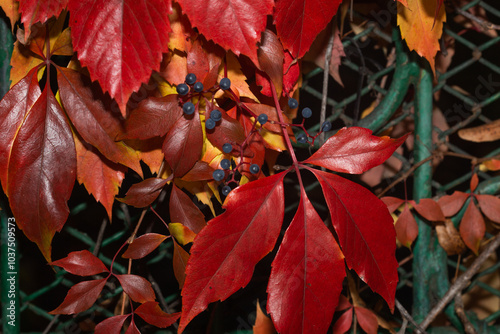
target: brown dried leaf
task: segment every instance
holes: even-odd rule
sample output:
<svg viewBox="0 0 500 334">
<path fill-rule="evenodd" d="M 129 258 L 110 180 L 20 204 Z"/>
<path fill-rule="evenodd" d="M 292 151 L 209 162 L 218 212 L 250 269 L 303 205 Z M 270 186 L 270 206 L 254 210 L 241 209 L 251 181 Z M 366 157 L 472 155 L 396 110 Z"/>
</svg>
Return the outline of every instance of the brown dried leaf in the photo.
<svg viewBox="0 0 500 334">
<path fill-rule="evenodd" d="M 458 134 L 461 139 L 474 142 L 487 142 L 494 141 L 500 139 L 500 120 L 495 120 L 490 123 L 475 127 L 472 128 L 462 129 L 458 131 Z"/>
<path fill-rule="evenodd" d="M 438 223 L 436 226 L 436 231 L 438 238 L 439 243 L 448 255 L 456 255 L 461 254 L 467 249 L 459 233 L 455 227 L 450 219 L 446 219 L 443 223 Z"/>
</svg>

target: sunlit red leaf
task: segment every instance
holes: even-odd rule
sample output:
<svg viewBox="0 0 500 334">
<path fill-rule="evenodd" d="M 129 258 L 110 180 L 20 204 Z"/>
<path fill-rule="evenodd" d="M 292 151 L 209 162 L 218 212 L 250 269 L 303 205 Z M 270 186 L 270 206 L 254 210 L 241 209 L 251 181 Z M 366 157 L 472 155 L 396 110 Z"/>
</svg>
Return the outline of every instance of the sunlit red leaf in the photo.
<svg viewBox="0 0 500 334">
<path fill-rule="evenodd" d="M 125 315 L 119 315 L 108 318 L 96 325 L 95 330 L 95 334 L 104 334 L 121 333 L 121 331 L 122 327 L 126 320 L 130 315 L 131 314 L 127 314 Z"/>
<path fill-rule="evenodd" d="M 182 224 L 186 226 L 195 233 L 198 234 L 206 225 L 205 219 L 203 214 L 193 202 L 193 200 L 185 193 L 175 185 L 173 185 L 170 197 L 169 207 L 170 217 L 172 222 L 177 222 Z"/>
<path fill-rule="evenodd" d="M 277 36 L 271 30 L 265 30 L 262 34 L 262 40 L 258 50 L 258 57 L 260 68 L 271 80 L 275 87 L 278 96 L 281 96 L 283 85 L 283 74 L 284 52 L 283 47 Z"/>
<path fill-rule="evenodd" d="M 418 235 L 418 226 L 415 219 L 413 215 L 406 205 L 404 209 L 399 217 L 396 223 L 395 227 L 397 238 L 403 245 L 409 248 Z"/>
<path fill-rule="evenodd" d="M 71 287 L 61 305 L 60 305 L 54 310 L 48 313 L 53 314 L 73 314 L 83 312 L 92 306 L 99 296 L 106 283 L 107 277 L 102 279 L 81 282 Z"/>
<path fill-rule="evenodd" d="M 411 0 L 407 0 L 407 7 L 398 2 L 397 6 L 398 10 L 397 19 L 397 23 L 400 28 L 402 38 L 405 39 L 410 50 L 415 50 L 421 57 L 425 57 L 429 63 L 434 74 L 435 71 L 435 57 L 440 48 L 439 40 L 441 37 L 443 29 L 443 24 L 446 20 L 444 7 L 438 8 L 438 3 L 434 0 L 429 1 Z"/>
<path fill-rule="evenodd" d="M 62 259 L 54 261 L 48 264 L 61 267 L 70 273 L 75 275 L 86 276 L 96 275 L 100 273 L 109 271 L 102 261 L 87 250 L 83 250 L 79 251 L 72 252 L 66 257 Z"/>
<path fill-rule="evenodd" d="M 158 197 L 164 187 L 170 179 L 154 178 L 149 178 L 145 180 L 131 186 L 124 198 L 119 198 L 120 201 L 133 206 L 140 208 L 148 206 Z"/>
<path fill-rule="evenodd" d="M 348 267 L 355 270 L 359 277 L 369 285 L 372 290 L 380 294 L 392 310 L 394 307 L 395 291 L 398 279 L 397 269 L 398 265 L 395 256 L 396 245 L 395 240 L 396 235 L 393 225 L 393 220 L 389 213 L 385 204 L 369 191 L 361 186 L 337 175 L 316 170 L 308 169 L 315 174 L 322 188 L 330 213 L 333 225 L 338 236 Z"/>
<path fill-rule="evenodd" d="M 468 206 L 460 223 L 459 230 L 461 236 L 466 246 L 470 249 L 476 254 L 478 253 L 480 243 L 485 233 L 485 225 L 484 220 L 479 210 L 471 199 Z"/>
<path fill-rule="evenodd" d="M 125 106 L 132 92 L 137 91 L 142 83 L 148 80 L 153 70 L 159 70 L 162 54 L 168 52 L 168 34 L 170 30 L 168 15 L 170 11 L 170 6 L 168 2 L 161 0 L 150 0 L 146 2 L 131 0 L 83 0 L 71 2 L 67 5 L 70 12 L 70 25 L 74 48 L 82 65 L 88 67 L 92 80 L 98 80 L 104 91 L 108 92 L 117 102 L 125 117 Z"/>
<path fill-rule="evenodd" d="M 179 284 L 179 288 L 182 289 L 185 281 L 186 274 L 185 272 L 188 260 L 189 260 L 189 254 L 173 239 L 174 246 L 173 261 L 173 268 L 176 279 Z"/>
<path fill-rule="evenodd" d="M 343 334 L 347 332 L 350 328 L 352 325 L 353 308 L 351 307 L 344 312 L 334 324 L 332 333 L 335 334 Z"/>
<path fill-rule="evenodd" d="M 180 0 L 179 2 L 184 13 L 186 13 L 193 27 L 198 28 L 199 32 L 207 38 L 212 40 L 227 50 L 231 49 L 236 55 L 243 54 L 251 58 L 254 63 L 258 65 L 257 54 L 257 44 L 260 40 L 260 35 L 265 29 L 267 20 L 267 16 L 272 14 L 274 3 L 272 0 L 266 0 L 254 2 L 250 2 L 242 0 L 208 0 L 204 1 L 186 0 Z"/>
<path fill-rule="evenodd" d="M 0 133 L 0 181 L 6 194 L 8 194 L 8 184 L 7 179 L 12 145 L 16 137 L 16 133 L 24 120 L 24 116 L 31 111 L 32 107 L 41 95 L 41 91 L 37 79 L 37 72 L 34 68 L 29 74 L 20 81 L 6 93 L 4 97 L 0 102 L 0 126 L 2 130 Z"/>
<path fill-rule="evenodd" d="M 169 314 L 165 312 L 159 307 L 158 302 L 146 302 L 137 308 L 134 313 L 139 316 L 148 323 L 157 327 L 161 328 L 165 328 L 171 325 L 179 318 L 181 314 L 180 312 L 172 314 Z"/>
<path fill-rule="evenodd" d="M 202 83 L 206 89 L 211 87 L 216 84 L 218 71 L 224 54 L 222 49 L 220 47 L 216 47 L 213 42 L 208 42 L 202 38 L 198 38 L 193 42 L 191 47 L 187 53 L 187 72 L 195 74 L 198 81 Z"/>
<path fill-rule="evenodd" d="M 319 216 L 303 190 L 297 212 L 286 232 L 273 264 L 267 291 L 269 297 L 267 307 L 278 332 L 283 333 L 325 333 L 331 323 L 342 287 L 342 282 L 345 276 L 345 266 L 342 253 L 333 236 Z"/>
<path fill-rule="evenodd" d="M 256 263 L 272 250 L 279 235 L 284 214 L 283 189 L 283 179 L 286 173 L 282 173 L 248 183 L 233 190 L 226 199 L 224 204 L 225 212 L 211 220 L 208 224 L 198 235 L 191 249 L 191 256 L 188 263 L 186 279 L 182 293 L 183 299 L 183 308 L 179 331 L 182 332 L 187 324 L 198 314 L 207 308 L 209 303 L 219 300 L 224 300 L 242 287 L 246 286 L 250 280 Z"/>
<path fill-rule="evenodd" d="M 294 88 L 300 76 L 300 71 L 299 62 L 294 62 L 294 58 L 290 54 L 289 52 L 285 52 L 284 73 L 284 77 L 283 81 L 284 91 L 291 95 Z"/>
<path fill-rule="evenodd" d="M 404 200 L 399 198 L 388 196 L 384 197 L 382 197 L 381 200 L 386 204 L 389 211 L 391 213 L 395 211 L 397 209 L 405 202 Z"/>
<path fill-rule="evenodd" d="M 500 198 L 490 195 L 475 195 L 480 207 L 482 212 L 491 220 L 495 222 L 500 223 Z"/>
<path fill-rule="evenodd" d="M 155 97 L 150 97 L 140 102 L 137 108 L 132 111 L 129 118 L 127 120 L 125 126 L 126 131 L 122 139 L 126 138 L 133 139 L 146 139 L 158 136 L 164 136 L 172 127 L 175 123 L 182 115 L 182 108 L 177 94 L 174 94 L 159 98 Z"/>
<path fill-rule="evenodd" d="M 253 332 L 253 334 L 274 334 L 276 333 L 276 329 L 275 329 L 272 321 L 269 317 L 265 315 L 261 308 L 260 303 L 257 299 L 256 308 L 256 316 L 255 323 L 252 328 Z"/>
<path fill-rule="evenodd" d="M 373 311 L 360 306 L 359 306 L 354 307 L 354 308 L 356 315 L 357 320 L 361 328 L 368 334 L 376 334 L 377 332 L 378 326 L 378 322 L 376 314 Z"/>
<path fill-rule="evenodd" d="M 420 200 L 418 204 L 413 201 L 410 202 L 415 209 L 421 216 L 430 221 L 444 221 L 445 217 L 438 203 L 433 200 L 429 198 L 425 198 Z"/>
<path fill-rule="evenodd" d="M 53 16 L 57 17 L 66 6 L 69 0 L 19 0 L 19 11 L 22 15 L 21 16 L 21 21 L 24 25 L 25 33 L 25 39 L 27 40 L 31 32 L 31 28 L 34 23 L 39 22 L 44 23 Z"/>
<path fill-rule="evenodd" d="M 276 3 L 276 8 L 273 16 L 278 35 L 284 46 L 284 48 L 289 50 L 294 58 L 301 58 L 309 49 L 316 36 L 326 27 L 336 13 L 341 0 L 304 0 L 292 1 L 278 0 Z"/>
<path fill-rule="evenodd" d="M 451 195 L 446 195 L 440 198 L 438 202 L 445 217 L 451 217 L 458 213 L 458 212 L 462 207 L 467 199 L 470 195 L 466 193 L 458 191 L 456 191 Z"/>
<path fill-rule="evenodd" d="M 123 180 L 128 169 L 122 165 L 114 163 L 106 158 L 92 146 L 84 142 L 73 132 L 75 142 L 77 165 L 77 179 L 79 183 L 84 185 L 88 192 L 94 196 L 94 198 L 104 206 L 110 220 L 112 217 L 112 208 L 115 197 L 118 193 Z"/>
<path fill-rule="evenodd" d="M 142 235 L 135 239 L 129 245 L 127 249 L 122 256 L 123 258 L 138 259 L 142 258 L 146 256 L 156 249 L 168 236 L 163 235 L 155 233 L 149 233 Z"/>
<path fill-rule="evenodd" d="M 129 274 L 125 274 L 121 275 L 114 275 L 119 281 L 125 293 L 134 301 L 140 303 L 144 303 L 150 301 L 155 301 L 155 294 L 152 287 L 150 282 L 141 276 Z"/>
<path fill-rule="evenodd" d="M 196 110 L 193 115 L 185 115 L 181 116 L 167 134 L 164 141 L 162 149 L 165 155 L 165 159 L 171 168 L 176 178 L 177 177 L 181 177 L 189 171 L 201 157 L 203 145 L 203 135 L 198 112 Z"/>
<path fill-rule="evenodd" d="M 78 133 L 85 141 L 95 147 L 107 158 L 115 163 L 119 163 L 131 168 L 142 176 L 142 170 L 138 154 L 134 150 L 127 146 L 122 142 L 115 142 L 115 137 L 111 137 L 109 132 L 113 131 L 115 136 L 119 134 L 120 123 L 118 118 L 109 111 L 105 106 L 103 102 L 104 96 L 98 89 L 95 84 L 91 84 L 87 78 L 79 73 L 70 69 L 58 67 L 57 75 L 61 98 L 63 105 Z M 96 94 L 100 95 L 102 99 L 95 99 Z"/>
<path fill-rule="evenodd" d="M 407 135 L 397 139 L 393 139 L 386 136 L 381 137 L 373 136 L 371 130 L 364 128 L 354 127 L 340 129 L 337 134 L 329 138 L 323 146 L 304 162 L 327 168 L 339 172 L 355 174 L 360 174 L 382 163 L 390 157 L 393 153 L 406 139 Z"/>
<path fill-rule="evenodd" d="M 67 203 L 74 185 L 76 173 L 76 159 L 74 142 L 70 127 L 62 109 L 52 93 L 47 86 L 26 116 L 13 141 L 8 168 L 8 195 L 12 211 L 19 227 L 29 239 L 37 244 L 46 259 L 50 263 L 51 251 L 51 241 L 56 231 L 60 231 L 64 225 L 69 213 Z"/>
<path fill-rule="evenodd" d="M 172 5 L 172 11 L 169 16 L 172 31 L 169 36 L 169 48 L 172 50 L 178 50 L 182 52 L 186 52 L 189 48 L 191 44 L 191 39 L 186 38 L 195 34 L 192 29 L 189 21 L 186 16 L 182 14 L 179 3 L 173 2 Z"/>
</svg>

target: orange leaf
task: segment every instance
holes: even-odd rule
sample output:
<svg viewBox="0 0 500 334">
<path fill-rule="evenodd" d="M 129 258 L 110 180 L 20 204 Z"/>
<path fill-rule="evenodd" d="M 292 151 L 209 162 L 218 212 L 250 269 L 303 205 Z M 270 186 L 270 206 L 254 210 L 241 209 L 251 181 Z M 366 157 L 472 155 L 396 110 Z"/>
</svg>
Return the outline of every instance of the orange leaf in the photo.
<svg viewBox="0 0 500 334">
<path fill-rule="evenodd" d="M 480 212 L 472 200 L 471 200 L 461 221 L 459 230 L 460 234 L 468 248 L 470 248 L 476 255 L 478 252 L 479 246 L 482 239 L 485 233 L 485 225 L 484 220 Z"/>
<path fill-rule="evenodd" d="M 18 10 L 19 6 L 19 2 L 16 0 L 0 0 L 0 6 L 8 18 L 10 19 L 12 31 L 13 29 L 14 31 L 15 23 L 20 17 L 20 14 Z"/>
<path fill-rule="evenodd" d="M 482 212 L 491 220 L 495 222 L 500 223 L 500 198 L 490 195 L 475 195 L 475 196 L 479 203 Z"/>
<path fill-rule="evenodd" d="M 397 238 L 403 245 L 409 248 L 414 240 L 415 240 L 418 234 L 418 226 L 412 214 L 406 205 L 398 220 L 395 226 Z"/>
<path fill-rule="evenodd" d="M 470 183 L 470 188 L 471 192 L 474 192 L 477 187 L 479 181 L 478 177 L 476 173 L 474 173 L 471 178 Z"/>
<path fill-rule="evenodd" d="M 88 192 L 93 195 L 97 202 L 100 202 L 105 208 L 110 220 L 112 219 L 112 208 L 115 196 L 118 194 L 119 189 L 128 169 L 122 165 L 114 163 L 103 156 L 99 151 L 89 144 L 84 142 L 77 134 L 73 133 L 75 143 L 77 163 L 77 179 L 79 183 L 84 185 Z"/>
<path fill-rule="evenodd" d="M 186 271 L 186 266 L 190 256 L 173 238 L 173 245 L 174 243 L 173 266 L 174 274 L 179 285 L 179 289 L 182 289 L 183 287 L 186 276 L 185 269 Z"/>
<path fill-rule="evenodd" d="M 443 29 L 443 24 L 446 20 L 444 6 L 441 7 L 437 15 L 434 24 L 436 10 L 438 5 L 437 1 L 433 0 L 407 0 L 407 7 L 398 2 L 397 7 L 398 8 L 397 23 L 400 28 L 402 38 L 405 39 L 410 50 L 415 50 L 421 57 L 425 57 L 428 61 L 434 74 L 435 74 L 435 57 L 440 48 L 439 40 L 441 37 Z"/>
<path fill-rule="evenodd" d="M 168 225 L 170 233 L 173 235 L 180 244 L 185 245 L 189 243 L 193 242 L 194 239 L 196 235 L 194 232 L 187 227 L 180 223 L 170 223 Z"/>
<path fill-rule="evenodd" d="M 496 171 L 500 170 L 500 160 L 496 159 L 493 159 L 485 161 L 479 166 L 481 171 Z"/>
<path fill-rule="evenodd" d="M 458 213 L 458 212 L 462 207 L 469 196 L 469 194 L 460 191 L 456 191 L 451 195 L 446 195 L 440 198 L 438 202 L 445 217 L 451 217 Z"/>
<path fill-rule="evenodd" d="M 387 197 L 382 197 L 381 199 L 387 206 L 390 213 L 394 212 L 394 211 L 402 205 L 405 201 L 403 199 L 395 198 L 397 197 L 385 196 Z"/>
<path fill-rule="evenodd" d="M 256 312 L 256 317 L 255 324 L 253 327 L 253 333 L 256 334 L 274 334 L 276 333 L 276 329 L 275 329 L 272 321 L 269 317 L 265 315 L 260 306 L 260 304 L 258 300 L 257 299 Z"/>
<path fill-rule="evenodd" d="M 412 205 L 419 214 L 426 219 L 430 221 L 444 221 L 445 217 L 439 205 L 433 200 L 428 198 L 420 199 L 420 201 L 417 205 L 414 201 L 410 201 Z"/>
</svg>

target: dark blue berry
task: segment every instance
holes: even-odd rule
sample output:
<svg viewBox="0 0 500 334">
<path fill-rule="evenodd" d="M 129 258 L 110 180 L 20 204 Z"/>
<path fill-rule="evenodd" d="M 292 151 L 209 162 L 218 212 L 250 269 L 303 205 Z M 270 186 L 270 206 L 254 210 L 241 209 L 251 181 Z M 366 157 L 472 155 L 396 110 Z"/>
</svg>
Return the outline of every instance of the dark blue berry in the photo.
<svg viewBox="0 0 500 334">
<path fill-rule="evenodd" d="M 225 172 L 223 170 L 219 169 L 218 169 L 214 171 L 212 175 L 214 180 L 216 181 L 220 181 L 224 179 L 225 176 Z"/>
<path fill-rule="evenodd" d="M 183 106 L 183 112 L 188 115 L 189 115 L 193 114 L 195 110 L 195 106 L 194 104 L 190 102 L 185 102 Z"/>
<path fill-rule="evenodd" d="M 229 78 L 223 78 L 222 80 L 221 78 L 219 85 L 222 90 L 226 90 L 230 88 L 231 84 L 231 82 Z"/>
<path fill-rule="evenodd" d="M 177 93 L 182 96 L 186 95 L 189 91 L 189 86 L 183 83 L 181 84 L 179 84 L 176 88 Z"/>
<path fill-rule="evenodd" d="M 256 174 L 259 173 L 260 169 L 259 165 L 255 164 L 251 164 L 249 169 L 252 174 Z"/>
<path fill-rule="evenodd" d="M 224 169 L 224 170 L 228 170 L 231 166 L 231 164 L 230 160 L 226 159 L 222 159 L 220 162 L 220 167 Z"/>
<path fill-rule="evenodd" d="M 231 187 L 227 185 L 223 187 L 221 192 L 222 192 L 223 195 L 226 196 L 230 193 L 232 189 L 231 188 Z"/>
<path fill-rule="evenodd" d="M 288 101 L 288 104 L 291 109 L 294 109 L 298 107 L 298 101 L 296 99 L 292 98 L 291 97 Z"/>
<path fill-rule="evenodd" d="M 268 117 L 267 115 L 263 113 L 264 114 L 260 114 L 257 119 L 260 124 L 263 125 L 268 121 Z"/>
<path fill-rule="evenodd" d="M 196 82 L 193 87 L 194 91 L 197 92 L 202 92 L 204 88 L 203 84 L 200 82 Z"/>
<path fill-rule="evenodd" d="M 322 124 L 321 129 L 321 131 L 326 132 L 331 130 L 332 129 L 332 125 L 330 121 L 326 121 Z"/>
<path fill-rule="evenodd" d="M 197 78 L 195 74 L 194 73 L 190 73 L 186 76 L 185 81 L 186 83 L 190 85 L 194 84 L 195 83 Z"/>
<path fill-rule="evenodd" d="M 222 149 L 224 153 L 228 154 L 232 152 L 233 148 L 231 144 L 229 143 L 225 143 L 224 145 L 223 143 Z"/>
<path fill-rule="evenodd" d="M 206 129 L 210 130 L 214 128 L 215 128 L 216 124 L 216 122 L 212 119 L 210 118 L 205 121 L 205 125 Z"/>
<path fill-rule="evenodd" d="M 215 122 L 217 122 L 221 120 L 222 116 L 221 110 L 215 109 L 211 111 L 210 115 L 210 119 L 211 119 Z"/>
<path fill-rule="evenodd" d="M 302 116 L 305 118 L 310 118 L 312 115 L 312 110 L 309 108 L 307 107 L 302 110 Z"/>
<path fill-rule="evenodd" d="M 307 135 L 305 133 L 301 133 L 296 136 L 296 138 L 297 142 L 302 143 L 306 143 L 308 138 L 307 139 Z"/>
</svg>

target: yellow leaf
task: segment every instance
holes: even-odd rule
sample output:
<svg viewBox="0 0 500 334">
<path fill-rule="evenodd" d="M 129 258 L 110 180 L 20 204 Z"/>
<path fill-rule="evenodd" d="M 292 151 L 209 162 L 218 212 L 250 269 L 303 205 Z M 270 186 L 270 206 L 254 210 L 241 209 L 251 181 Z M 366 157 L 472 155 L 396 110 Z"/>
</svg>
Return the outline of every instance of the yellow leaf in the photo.
<svg viewBox="0 0 500 334">
<path fill-rule="evenodd" d="M 407 0 L 407 8 L 400 2 L 397 3 L 398 14 L 397 15 L 397 23 L 400 28 L 402 37 L 406 42 L 410 50 L 415 50 L 420 56 L 425 57 L 429 62 L 432 70 L 435 75 L 435 57 L 440 48 L 439 40 L 441 37 L 443 29 L 443 24 L 446 20 L 445 9 L 442 5 L 435 20 L 434 16 L 436 12 L 437 1 L 433 0 Z"/>
<path fill-rule="evenodd" d="M 231 81 L 231 89 L 241 96 L 248 97 L 255 101 L 260 102 L 257 98 L 252 92 L 246 80 L 248 80 L 241 70 L 241 66 L 236 56 L 231 52 L 227 52 L 226 56 L 227 70 L 228 73 L 227 76 Z M 224 68 L 222 65 L 219 72 L 219 82 L 224 76 Z M 218 98 L 221 97 L 225 91 L 219 90 L 214 97 Z"/>
<path fill-rule="evenodd" d="M 18 10 L 19 4 L 20 3 L 16 0 L 0 0 L 0 5 L 8 18 L 10 19 L 11 25 L 12 30 L 14 30 L 14 26 L 16 21 L 20 18 L 20 14 Z"/>
<path fill-rule="evenodd" d="M 195 233 L 186 226 L 180 223 L 172 223 L 168 224 L 169 231 L 181 245 L 185 245 L 193 241 L 196 235 Z"/>
</svg>

